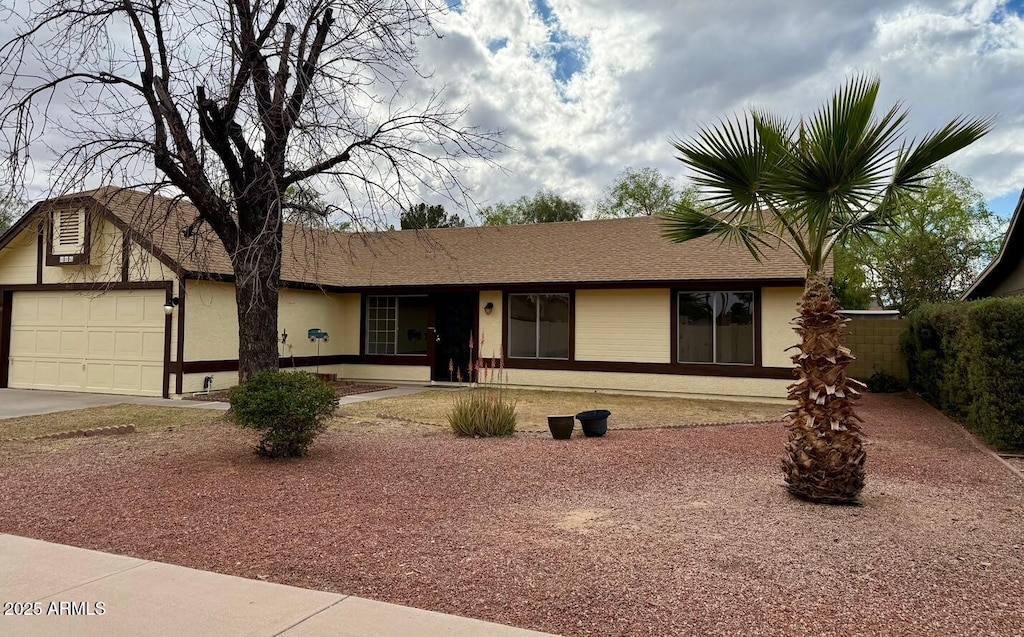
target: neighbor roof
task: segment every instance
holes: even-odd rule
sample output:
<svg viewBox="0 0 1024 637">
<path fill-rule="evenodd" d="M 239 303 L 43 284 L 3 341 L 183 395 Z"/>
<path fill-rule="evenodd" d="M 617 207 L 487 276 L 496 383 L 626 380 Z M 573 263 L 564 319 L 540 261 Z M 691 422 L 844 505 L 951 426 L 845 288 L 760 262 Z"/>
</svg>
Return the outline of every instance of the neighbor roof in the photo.
<svg viewBox="0 0 1024 637">
<path fill-rule="evenodd" d="M 337 233 L 289 225 L 284 230 L 283 281 L 349 288 L 550 283 L 593 283 L 725 280 L 802 280 L 807 270 L 799 258 L 786 249 L 767 252 L 760 264 L 741 246 L 723 244 L 715 238 L 703 238 L 675 245 L 662 238 L 659 219 L 648 217 L 633 218 L 493 227 L 474 227 L 356 233 Z M 232 270 L 229 258 L 207 225 L 197 235 L 187 239 L 182 232 L 199 214 L 186 199 L 172 200 L 132 190 L 105 188 L 44 202 L 45 209 L 90 199 L 124 225 L 130 225 L 143 240 L 151 239 L 154 252 L 166 255 L 184 270 L 195 274 L 231 275 Z"/>
<path fill-rule="evenodd" d="M 1024 252 L 1024 222 L 1020 221 L 1024 213 L 1024 189 L 1022 192 L 999 252 L 996 257 L 962 296 L 962 300 L 973 300 L 989 296 L 1021 263 L 1021 256 Z"/>
</svg>

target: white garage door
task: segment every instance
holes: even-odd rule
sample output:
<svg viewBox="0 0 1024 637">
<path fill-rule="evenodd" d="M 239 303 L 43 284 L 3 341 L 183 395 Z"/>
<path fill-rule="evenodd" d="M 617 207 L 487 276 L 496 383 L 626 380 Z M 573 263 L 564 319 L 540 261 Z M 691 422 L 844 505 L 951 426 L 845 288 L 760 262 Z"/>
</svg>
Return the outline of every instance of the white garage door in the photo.
<svg viewBox="0 0 1024 637">
<path fill-rule="evenodd" d="M 59 390 L 158 396 L 162 395 L 165 314 L 162 309 L 166 294 L 161 290 L 135 290 L 98 293 L 54 292 L 17 292 L 13 294 L 10 352 L 9 386 L 13 388 Z"/>
</svg>

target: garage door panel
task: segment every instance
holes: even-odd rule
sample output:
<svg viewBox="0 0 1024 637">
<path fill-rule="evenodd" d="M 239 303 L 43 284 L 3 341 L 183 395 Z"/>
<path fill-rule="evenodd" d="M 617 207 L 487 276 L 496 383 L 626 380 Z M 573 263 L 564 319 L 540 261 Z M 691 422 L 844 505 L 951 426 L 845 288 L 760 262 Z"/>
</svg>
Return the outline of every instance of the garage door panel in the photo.
<svg viewBox="0 0 1024 637">
<path fill-rule="evenodd" d="M 165 294 L 162 290 L 110 291 L 100 295 L 68 292 L 16 292 L 13 296 L 9 385 L 13 387 L 134 394 L 158 396 L 162 394 L 165 315 L 162 310 Z"/>
</svg>

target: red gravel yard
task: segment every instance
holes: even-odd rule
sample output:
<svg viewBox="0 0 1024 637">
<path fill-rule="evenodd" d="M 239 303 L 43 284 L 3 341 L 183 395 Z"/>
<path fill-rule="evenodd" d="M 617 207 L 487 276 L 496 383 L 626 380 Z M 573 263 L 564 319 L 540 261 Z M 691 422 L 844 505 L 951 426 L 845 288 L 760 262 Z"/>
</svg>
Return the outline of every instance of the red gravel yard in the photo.
<svg viewBox="0 0 1024 637">
<path fill-rule="evenodd" d="M 910 396 L 868 396 L 861 405 L 869 437 L 869 480 L 862 507 L 829 507 L 794 501 L 784 491 L 778 465 L 785 433 L 781 425 L 720 426 L 683 429 L 615 430 L 603 439 L 556 441 L 536 433 L 503 440 L 464 439 L 391 430 L 383 433 L 330 431 L 316 443 L 308 459 L 270 463 L 253 455 L 244 433 L 220 421 L 111 437 L 52 442 L 0 443 L 0 531 L 225 573 L 350 594 L 568 635 L 1020 635 L 1024 628 L 1024 480 L 978 449 L 938 412 Z"/>
</svg>

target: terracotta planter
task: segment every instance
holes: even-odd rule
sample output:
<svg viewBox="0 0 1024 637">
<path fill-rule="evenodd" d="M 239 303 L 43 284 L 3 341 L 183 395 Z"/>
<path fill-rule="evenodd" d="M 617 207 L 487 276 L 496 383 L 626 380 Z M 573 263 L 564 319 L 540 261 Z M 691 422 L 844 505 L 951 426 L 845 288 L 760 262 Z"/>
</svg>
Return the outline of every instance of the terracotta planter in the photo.
<svg viewBox="0 0 1024 637">
<path fill-rule="evenodd" d="M 571 438 L 575 423 L 575 418 L 571 415 L 548 415 L 548 421 L 549 429 L 553 438 L 561 440 L 567 440 Z"/>
<path fill-rule="evenodd" d="M 606 434 L 608 426 L 607 421 L 612 412 L 607 410 L 591 410 L 576 414 L 576 418 L 580 420 L 585 437 L 601 437 Z"/>
</svg>

